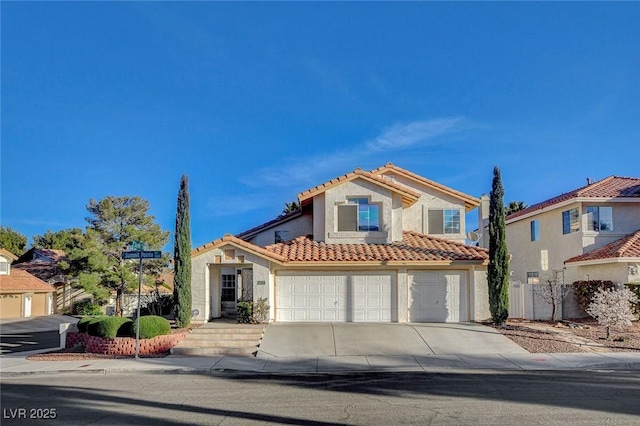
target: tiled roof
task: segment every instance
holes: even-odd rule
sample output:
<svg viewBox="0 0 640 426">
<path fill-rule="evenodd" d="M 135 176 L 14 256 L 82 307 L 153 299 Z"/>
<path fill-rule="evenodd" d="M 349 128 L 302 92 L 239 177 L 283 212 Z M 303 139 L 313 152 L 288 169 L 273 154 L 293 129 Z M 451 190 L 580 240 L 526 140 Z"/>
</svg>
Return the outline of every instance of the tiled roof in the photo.
<svg viewBox="0 0 640 426">
<path fill-rule="evenodd" d="M 468 211 L 480 205 L 480 199 L 453 189 L 407 170 L 393 164 L 389 162 L 385 165 L 371 171 L 372 174 L 377 175 L 381 175 L 388 172 L 401 175 L 415 181 L 438 190 L 465 202 L 465 207 Z"/>
<path fill-rule="evenodd" d="M 11 261 L 14 261 L 18 259 L 18 256 L 5 249 L 0 247 L 0 255 Z"/>
<path fill-rule="evenodd" d="M 17 259 L 15 263 L 21 263 L 33 261 L 36 253 L 41 256 L 46 257 L 57 263 L 61 261 L 67 260 L 66 252 L 62 250 L 51 249 L 35 248 L 35 247 L 30 249 L 24 253 Z"/>
<path fill-rule="evenodd" d="M 627 258 L 640 258 L 640 230 L 635 232 L 624 237 L 592 251 L 566 260 L 565 263 L 571 263 L 606 259 Z"/>
<path fill-rule="evenodd" d="M 403 204 L 410 205 L 416 201 L 420 196 L 420 194 L 409 188 L 391 181 L 369 172 L 359 169 L 357 169 L 352 172 L 346 174 L 312 188 L 298 194 L 298 198 L 301 203 L 321 193 L 334 186 L 359 178 L 361 178 L 377 184 L 401 195 L 403 200 Z"/>
<path fill-rule="evenodd" d="M 242 239 L 252 235 L 258 232 L 288 221 L 294 219 L 302 214 L 301 210 L 297 210 L 289 213 L 281 215 L 276 218 L 272 220 L 240 233 L 235 236 Z"/>
<path fill-rule="evenodd" d="M 47 262 L 37 261 L 32 261 L 11 265 L 12 270 L 19 269 L 26 271 L 38 278 L 46 282 L 53 278 L 62 273 L 56 264 Z"/>
<path fill-rule="evenodd" d="M 474 261 L 483 262 L 488 260 L 488 253 L 486 249 L 437 238 L 413 232 L 404 232 L 402 241 L 389 244 L 327 244 L 323 242 L 317 242 L 305 237 L 300 237 L 285 243 L 276 244 L 265 247 L 266 250 L 286 259 L 286 263 L 307 262 L 394 262 L 467 261 Z"/>
<path fill-rule="evenodd" d="M 0 292 L 4 293 L 19 292 L 53 292 L 55 288 L 25 271 L 11 267 L 9 275 L 0 275 Z"/>
<path fill-rule="evenodd" d="M 219 239 L 208 243 L 207 243 L 192 250 L 190 255 L 193 257 L 197 256 L 222 246 L 226 244 L 230 244 L 237 247 L 254 253 L 262 257 L 268 257 L 279 262 L 284 262 L 285 258 L 274 253 L 266 250 L 263 248 L 247 242 L 230 234 L 228 234 Z"/>
<path fill-rule="evenodd" d="M 505 220 L 511 220 L 527 214 L 571 199 L 580 198 L 601 198 L 605 199 L 614 198 L 636 198 L 640 199 L 640 178 L 609 176 L 609 177 L 574 190 L 560 195 L 536 204 L 508 216 Z"/>
</svg>

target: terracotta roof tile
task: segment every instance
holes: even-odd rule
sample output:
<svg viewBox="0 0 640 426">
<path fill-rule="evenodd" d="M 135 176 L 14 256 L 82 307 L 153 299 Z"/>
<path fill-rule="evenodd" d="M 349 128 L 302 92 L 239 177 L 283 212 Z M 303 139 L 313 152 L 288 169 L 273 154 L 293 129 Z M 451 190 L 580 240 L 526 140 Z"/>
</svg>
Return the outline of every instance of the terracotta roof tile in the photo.
<svg viewBox="0 0 640 426">
<path fill-rule="evenodd" d="M 50 285 L 32 275 L 26 271 L 12 268 L 11 266 L 9 275 L 0 275 L 0 292 L 4 293 L 19 292 L 26 292 L 30 291 L 37 292 L 53 292 L 54 288 Z"/>
<path fill-rule="evenodd" d="M 599 248 L 585 254 L 573 257 L 565 261 L 565 263 L 581 262 L 605 259 L 626 258 L 640 258 L 640 230 L 635 232 Z"/>
<path fill-rule="evenodd" d="M 483 262 L 488 260 L 488 253 L 486 249 L 437 238 L 413 232 L 404 232 L 402 241 L 389 244 L 327 244 L 323 242 L 317 242 L 305 237 L 300 237 L 288 242 L 276 244 L 265 247 L 265 249 L 286 259 L 286 263 L 305 262 L 354 262 L 373 261 L 377 262 L 404 261 L 426 262 L 433 261 L 476 261 Z"/>
<path fill-rule="evenodd" d="M 536 204 L 508 216 L 505 220 L 510 220 L 547 207 L 575 198 L 602 198 L 606 199 L 613 198 L 640 198 L 640 178 L 609 176 L 609 177 L 574 190 L 560 195 Z"/>
</svg>

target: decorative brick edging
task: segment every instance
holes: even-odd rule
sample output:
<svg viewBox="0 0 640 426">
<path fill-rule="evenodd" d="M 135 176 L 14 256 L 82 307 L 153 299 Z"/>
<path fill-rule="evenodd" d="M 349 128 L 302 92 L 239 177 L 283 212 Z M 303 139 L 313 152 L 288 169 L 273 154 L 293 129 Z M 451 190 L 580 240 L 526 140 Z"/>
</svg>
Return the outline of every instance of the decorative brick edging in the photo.
<svg viewBox="0 0 640 426">
<path fill-rule="evenodd" d="M 91 336 L 86 333 L 72 332 L 68 332 L 66 339 L 66 347 L 70 348 L 80 343 L 84 345 L 87 352 L 100 354 L 115 355 L 135 355 L 135 345 L 136 339 L 129 337 L 118 337 L 114 339 L 108 339 L 95 336 Z M 181 331 L 173 334 L 157 336 L 150 339 L 140 339 L 139 344 L 139 355 L 145 355 L 160 354 L 168 352 L 172 348 L 188 334 L 188 331 Z"/>
</svg>

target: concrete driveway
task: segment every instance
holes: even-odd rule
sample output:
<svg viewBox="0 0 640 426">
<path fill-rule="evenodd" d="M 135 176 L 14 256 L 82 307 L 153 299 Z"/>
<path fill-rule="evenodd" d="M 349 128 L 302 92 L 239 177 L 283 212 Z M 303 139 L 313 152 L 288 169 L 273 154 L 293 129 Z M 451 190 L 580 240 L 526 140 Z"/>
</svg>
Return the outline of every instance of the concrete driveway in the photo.
<svg viewBox="0 0 640 426">
<path fill-rule="evenodd" d="M 20 352 L 38 350 L 43 349 L 56 348 L 60 347 L 60 339 L 59 328 L 61 323 L 77 323 L 78 319 L 73 317 L 61 315 L 44 316 L 25 318 L 10 318 L 0 319 L 0 354 L 2 355 Z"/>
<path fill-rule="evenodd" d="M 500 333 L 489 327 L 473 323 L 409 323 L 405 324 L 341 323 L 279 323 L 267 325 L 257 357 L 312 357 L 374 355 L 466 355 L 489 354 L 526 353 L 528 352 Z"/>
</svg>

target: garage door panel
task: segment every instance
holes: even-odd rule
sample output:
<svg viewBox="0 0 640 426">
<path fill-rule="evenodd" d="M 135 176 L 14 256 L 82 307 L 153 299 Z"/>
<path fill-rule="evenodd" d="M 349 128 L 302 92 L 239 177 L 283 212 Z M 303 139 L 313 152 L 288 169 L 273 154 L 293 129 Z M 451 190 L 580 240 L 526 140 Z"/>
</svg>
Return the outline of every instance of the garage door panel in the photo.
<svg viewBox="0 0 640 426">
<path fill-rule="evenodd" d="M 333 322 L 356 321 L 380 321 L 389 322 L 391 318 L 391 298 L 394 279 L 392 273 L 357 273 L 335 272 L 328 276 L 326 272 L 301 272 L 284 272 L 277 275 L 276 282 L 276 321 L 328 321 Z"/>
<path fill-rule="evenodd" d="M 410 321 L 438 322 L 455 322 L 468 320 L 468 309 L 466 275 L 465 271 L 414 271 L 409 274 L 410 290 Z"/>
</svg>

